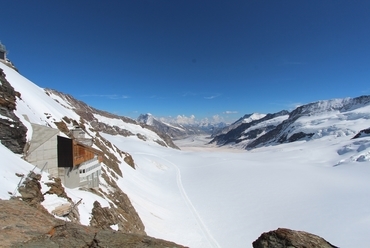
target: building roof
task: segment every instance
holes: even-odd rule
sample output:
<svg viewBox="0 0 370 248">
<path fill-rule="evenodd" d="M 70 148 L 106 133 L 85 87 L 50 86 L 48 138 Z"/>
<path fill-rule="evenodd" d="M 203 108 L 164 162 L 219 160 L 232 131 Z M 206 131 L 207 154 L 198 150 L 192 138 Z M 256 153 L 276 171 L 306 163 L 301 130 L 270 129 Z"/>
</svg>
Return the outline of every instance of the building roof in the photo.
<svg viewBox="0 0 370 248">
<path fill-rule="evenodd" d="M 30 153 L 32 152 L 49 140 L 51 138 L 54 136 L 59 134 L 61 132 L 57 129 L 56 129 L 41 125 L 37 124 L 31 123 L 33 131 L 29 149 L 28 148 L 28 153 Z"/>
</svg>

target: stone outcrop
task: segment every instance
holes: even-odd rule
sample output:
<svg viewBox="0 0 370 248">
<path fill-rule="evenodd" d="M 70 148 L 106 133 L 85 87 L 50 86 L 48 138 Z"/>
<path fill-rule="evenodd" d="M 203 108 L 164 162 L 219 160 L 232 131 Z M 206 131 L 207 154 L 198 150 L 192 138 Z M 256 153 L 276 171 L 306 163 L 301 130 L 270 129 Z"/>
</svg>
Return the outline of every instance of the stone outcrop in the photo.
<svg viewBox="0 0 370 248">
<path fill-rule="evenodd" d="M 363 137 L 370 136 L 370 128 L 366 128 L 368 129 L 364 129 L 362 130 L 353 137 L 352 139 L 355 139 Z"/>
<path fill-rule="evenodd" d="M 61 180 L 62 179 L 53 177 L 52 180 L 54 181 L 50 182 L 47 182 L 44 184 L 51 188 L 44 194 L 55 194 L 60 197 L 66 198 L 67 200 L 72 201 L 70 197 L 69 198 L 65 191 L 65 190 L 61 182 Z"/>
<path fill-rule="evenodd" d="M 158 248 L 178 248 L 185 247 L 175 243 L 153 238 L 145 235 L 121 233 L 110 230 L 103 230 L 63 221 L 55 218 L 51 215 L 30 206 L 24 202 L 19 200 L 0 200 L 0 231 L 1 247 L 36 247 L 40 248 L 59 247 L 127 247 L 143 248 L 147 247 Z"/>
<path fill-rule="evenodd" d="M 0 140 L 2 144 L 15 153 L 22 154 L 26 143 L 26 139 L 27 129 L 19 119 L 14 113 L 14 111 L 16 108 L 16 97 L 20 98 L 20 93 L 14 90 L 14 89 L 7 80 L 5 74 L 0 67 Z"/>
<path fill-rule="evenodd" d="M 297 231 L 284 228 L 279 228 L 276 230 L 264 233 L 255 241 L 252 244 L 254 248 L 338 248 L 319 236 L 309 233 L 301 231 Z"/>
<path fill-rule="evenodd" d="M 95 227 L 106 230 L 107 229 L 111 229 L 110 225 L 117 225 L 119 216 L 114 215 L 109 209 L 108 207 L 101 207 L 100 203 L 96 200 L 93 204 L 92 215 L 90 222 L 90 226 Z"/>
<path fill-rule="evenodd" d="M 25 179 L 21 186 L 17 189 L 21 195 L 21 199 L 25 202 L 29 204 L 31 206 L 38 207 L 43 200 L 44 202 L 44 197 L 42 193 L 41 192 L 41 186 L 40 182 L 41 176 L 40 174 L 37 174 L 31 171 Z"/>
</svg>

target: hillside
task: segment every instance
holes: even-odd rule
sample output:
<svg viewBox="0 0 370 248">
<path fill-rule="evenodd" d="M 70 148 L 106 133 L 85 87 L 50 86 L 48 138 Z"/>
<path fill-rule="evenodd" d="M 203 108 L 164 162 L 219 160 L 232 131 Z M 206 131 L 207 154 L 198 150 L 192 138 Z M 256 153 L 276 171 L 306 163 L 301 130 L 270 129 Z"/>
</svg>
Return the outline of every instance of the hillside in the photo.
<svg viewBox="0 0 370 248">
<path fill-rule="evenodd" d="M 145 227 L 126 194 L 117 185 L 117 180 L 123 176 L 120 166 L 126 166 L 134 170 L 135 163 L 131 155 L 126 152 L 120 150 L 101 136 L 100 131 L 109 134 L 118 134 L 127 137 L 133 136 L 144 143 L 149 143 L 161 146 L 177 148 L 166 134 L 158 134 L 141 126 L 134 120 L 95 109 L 69 95 L 53 90 L 40 88 L 14 70 L 0 63 L 2 100 L 0 104 L 1 113 L 0 118 L 1 131 L 0 136 L 3 162 L 1 166 L 1 171 L 4 176 L 5 187 L 1 190 L 1 199 L 8 199 L 12 196 L 18 196 L 17 187 L 27 182 L 27 174 L 32 170 L 43 175 L 40 179 L 41 186 L 40 193 L 32 191 L 32 195 L 41 193 L 45 196 L 35 202 L 42 204 L 51 213 L 55 208 L 64 204 L 76 205 L 77 213 L 70 213 L 67 217 L 73 222 L 143 235 Z M 99 189 L 90 189 L 86 188 L 82 190 L 65 188 L 55 179 L 38 168 L 16 157 L 7 151 L 4 145 L 16 153 L 28 156 L 28 150 L 33 139 L 36 125 L 43 126 L 57 133 L 63 137 L 72 137 L 72 130 L 77 127 L 83 130 L 88 139 L 93 141 L 92 149 L 103 152 L 100 185 Z M 93 211 L 98 205 L 106 213 L 98 216 Z M 58 193 L 52 192 L 53 185 L 57 184 Z M 10 164 L 16 165 L 9 169 Z"/>
</svg>

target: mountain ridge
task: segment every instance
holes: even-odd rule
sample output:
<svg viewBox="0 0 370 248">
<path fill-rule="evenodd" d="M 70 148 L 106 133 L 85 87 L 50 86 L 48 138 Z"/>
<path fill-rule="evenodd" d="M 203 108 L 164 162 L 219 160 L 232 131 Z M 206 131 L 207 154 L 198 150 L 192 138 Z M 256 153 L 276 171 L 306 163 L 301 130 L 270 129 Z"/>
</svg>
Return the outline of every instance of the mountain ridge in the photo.
<svg viewBox="0 0 370 248">
<path fill-rule="evenodd" d="M 326 131 L 333 132 L 346 132 L 355 135 L 358 130 L 338 126 L 340 122 L 349 119 L 370 119 L 369 114 L 366 109 L 361 112 L 363 108 L 367 108 L 370 104 L 370 96 L 365 95 L 353 98 L 334 99 L 318 101 L 300 106 L 290 112 L 284 110 L 273 114 L 268 114 L 264 117 L 247 123 L 231 126 L 225 128 L 225 133 L 214 136 L 210 143 L 214 143 L 220 146 L 241 143 L 240 147 L 249 150 L 264 146 L 294 142 L 300 140 L 309 140 L 313 138 L 318 138 L 324 136 Z M 280 116 L 285 118 L 274 119 L 277 121 L 273 123 L 266 122 Z M 332 125 L 331 119 L 336 119 L 338 123 Z M 355 111 L 360 111 L 357 115 Z M 249 115 L 244 116 L 249 118 Z"/>
</svg>

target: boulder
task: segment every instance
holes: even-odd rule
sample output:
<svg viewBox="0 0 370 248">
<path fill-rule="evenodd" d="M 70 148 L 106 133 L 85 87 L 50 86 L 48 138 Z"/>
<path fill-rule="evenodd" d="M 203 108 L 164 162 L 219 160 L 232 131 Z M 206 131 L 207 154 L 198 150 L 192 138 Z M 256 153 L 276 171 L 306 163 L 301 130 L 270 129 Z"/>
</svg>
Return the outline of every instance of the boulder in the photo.
<svg viewBox="0 0 370 248">
<path fill-rule="evenodd" d="M 339 248 L 331 244 L 324 239 L 316 235 L 302 231 L 297 231 L 284 228 L 279 228 L 276 230 L 264 233 L 255 241 L 252 244 L 254 248 Z"/>
</svg>

